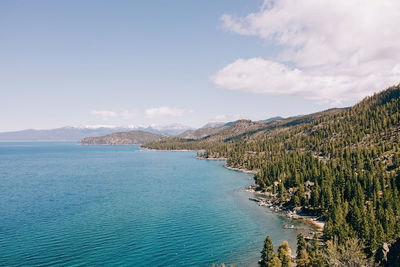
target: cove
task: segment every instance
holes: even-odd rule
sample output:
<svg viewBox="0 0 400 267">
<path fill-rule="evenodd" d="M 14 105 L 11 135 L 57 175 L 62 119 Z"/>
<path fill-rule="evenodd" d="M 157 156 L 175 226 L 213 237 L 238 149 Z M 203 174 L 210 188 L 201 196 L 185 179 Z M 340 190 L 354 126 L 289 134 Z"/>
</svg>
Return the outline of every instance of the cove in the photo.
<svg viewBox="0 0 400 267">
<path fill-rule="evenodd" d="M 252 195 L 239 190 L 253 183 L 252 175 L 223 168 L 224 162 L 196 159 L 194 152 L 175 152 L 142 150 L 139 146 L 79 146 L 73 143 L 47 142 L 21 143 L 0 143 L 0 204 L 0 265 L 20 266 L 25 265 L 70 265 L 179 266 L 210 266 L 215 263 L 235 264 L 239 266 L 257 266 L 265 236 L 270 235 L 276 247 L 286 239 L 294 250 L 297 230 L 282 228 L 287 223 L 301 226 L 297 221 L 291 221 L 247 199 Z"/>
</svg>

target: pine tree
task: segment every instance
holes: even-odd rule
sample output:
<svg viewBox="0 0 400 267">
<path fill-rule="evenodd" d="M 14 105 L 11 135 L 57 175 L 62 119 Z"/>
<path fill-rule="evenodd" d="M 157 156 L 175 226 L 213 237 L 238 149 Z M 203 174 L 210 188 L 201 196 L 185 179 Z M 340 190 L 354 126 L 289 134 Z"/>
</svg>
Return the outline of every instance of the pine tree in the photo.
<svg viewBox="0 0 400 267">
<path fill-rule="evenodd" d="M 278 251 L 278 256 L 282 264 L 282 267 L 291 267 L 291 256 L 290 249 L 289 245 L 287 241 L 285 241 L 279 246 Z"/>
<path fill-rule="evenodd" d="M 308 253 L 306 249 L 306 242 L 303 234 L 301 233 L 300 232 L 297 236 L 297 251 L 296 262 L 297 266 L 302 267 L 307 267 L 310 262 Z"/>
<path fill-rule="evenodd" d="M 280 263 L 280 261 L 275 252 L 272 242 L 271 238 L 268 236 L 267 236 L 264 242 L 264 247 L 262 251 L 261 252 L 261 259 L 260 266 L 267 267 L 273 267 L 277 266 L 278 262 Z"/>
</svg>

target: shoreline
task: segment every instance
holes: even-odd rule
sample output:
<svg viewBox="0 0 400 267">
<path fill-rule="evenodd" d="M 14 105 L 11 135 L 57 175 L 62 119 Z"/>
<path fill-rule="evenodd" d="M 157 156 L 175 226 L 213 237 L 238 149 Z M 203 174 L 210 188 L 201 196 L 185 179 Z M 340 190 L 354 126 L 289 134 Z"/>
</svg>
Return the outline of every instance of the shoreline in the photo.
<svg viewBox="0 0 400 267">
<path fill-rule="evenodd" d="M 155 149 L 143 147 L 140 147 L 141 150 L 158 151 L 175 152 L 205 152 L 205 150 L 197 150 L 181 149 L 172 150 L 166 149 Z"/>
<path fill-rule="evenodd" d="M 226 158 L 220 157 L 222 158 L 205 158 L 197 156 L 196 155 L 196 159 L 208 160 L 213 161 L 226 161 Z"/>
<path fill-rule="evenodd" d="M 257 170 L 249 170 L 242 168 L 238 168 L 229 166 L 226 164 L 224 164 L 223 167 L 227 169 L 241 172 L 245 173 L 256 174 L 257 172 Z M 208 160 L 215 161 L 226 161 L 226 158 L 220 157 L 222 158 L 205 158 L 197 156 L 196 155 L 196 159 Z"/>
<path fill-rule="evenodd" d="M 226 163 L 223 167 L 227 168 L 227 169 L 241 172 L 246 173 L 252 174 L 256 174 L 257 172 L 257 170 L 250 170 L 239 168 L 227 166 Z"/>
<path fill-rule="evenodd" d="M 76 143 L 77 145 L 84 146 L 138 146 L 143 144 L 95 144 L 79 143 L 80 142 Z"/>
<path fill-rule="evenodd" d="M 251 193 L 255 196 L 248 199 L 250 200 L 259 203 L 259 206 L 263 206 L 270 209 L 273 212 L 283 215 L 288 218 L 295 220 L 300 220 L 312 226 L 317 233 L 322 233 L 325 225 L 325 221 L 318 220 L 319 216 L 306 215 L 300 214 L 294 210 L 286 209 L 282 209 L 281 203 L 277 203 L 272 201 L 273 197 L 268 191 L 267 193 L 255 190 L 257 186 L 255 183 L 247 188 L 240 191 L 245 192 Z"/>
<path fill-rule="evenodd" d="M 260 191 L 254 190 L 257 186 L 256 184 L 252 184 L 249 188 L 243 189 L 240 191 L 252 193 L 256 197 L 248 199 L 250 200 L 258 202 L 260 206 L 268 207 L 274 212 L 283 215 L 287 218 L 296 220 L 300 220 L 312 226 L 316 232 L 322 233 L 324 229 L 325 223 L 326 222 L 318 220 L 318 216 L 305 215 L 299 214 L 297 212 L 289 210 L 282 210 L 279 202 L 278 204 L 272 203 L 268 205 L 261 199 L 257 198 L 257 196 L 262 196 L 267 198 L 271 198 L 270 193 L 264 193 Z M 256 174 L 258 170 L 249 170 L 241 168 L 231 167 L 224 163 L 223 167 L 227 169 L 251 174 Z M 226 158 L 204 158 L 197 156 L 196 159 L 211 160 L 226 160 Z"/>
</svg>

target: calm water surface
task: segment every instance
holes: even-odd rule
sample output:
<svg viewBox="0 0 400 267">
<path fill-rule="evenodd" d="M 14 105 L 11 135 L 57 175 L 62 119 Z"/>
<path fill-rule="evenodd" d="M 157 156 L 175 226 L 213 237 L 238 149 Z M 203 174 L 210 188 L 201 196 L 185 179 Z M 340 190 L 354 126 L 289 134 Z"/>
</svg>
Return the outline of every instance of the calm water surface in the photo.
<svg viewBox="0 0 400 267">
<path fill-rule="evenodd" d="M 162 266 L 209 266 L 215 263 L 234 263 L 238 266 L 256 265 L 266 235 L 270 235 L 276 245 L 287 239 L 294 249 L 297 231 L 282 228 L 283 224 L 294 223 L 248 200 L 249 194 L 238 190 L 252 183 L 252 176 L 222 168 L 223 162 L 194 159 L 195 154 L 190 152 L 169 152 L 141 150 L 138 146 L 79 146 L 72 143 L 0 143 L 0 265 L 16 266 L 27 265 L 33 266 L 64 265 L 72 266 L 91 265 Z"/>
</svg>

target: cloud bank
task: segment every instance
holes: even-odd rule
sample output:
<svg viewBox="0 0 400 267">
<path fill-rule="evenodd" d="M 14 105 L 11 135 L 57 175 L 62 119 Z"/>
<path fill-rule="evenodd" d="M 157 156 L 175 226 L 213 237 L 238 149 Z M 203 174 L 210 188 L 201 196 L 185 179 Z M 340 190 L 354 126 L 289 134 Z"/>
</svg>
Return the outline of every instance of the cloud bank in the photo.
<svg viewBox="0 0 400 267">
<path fill-rule="evenodd" d="M 168 117 L 181 117 L 194 112 L 193 110 L 189 110 L 171 107 L 165 106 L 161 106 L 159 107 L 155 107 L 146 109 L 141 111 L 135 110 L 122 110 L 118 111 L 104 110 L 92 110 L 91 113 L 93 115 L 104 120 L 117 119 L 125 120 L 129 120 L 138 117 L 144 116 L 150 119 L 160 119 Z"/>
<path fill-rule="evenodd" d="M 152 118 L 169 117 L 179 117 L 191 112 L 193 111 L 183 109 L 167 107 L 168 106 L 159 106 L 161 107 L 150 108 L 145 110 L 145 113 L 148 118 Z"/>
<path fill-rule="evenodd" d="M 240 119 L 244 119 L 245 116 L 237 114 L 233 115 L 234 114 L 221 114 L 217 115 L 209 121 L 214 122 L 224 122 L 235 121 Z"/>
<path fill-rule="evenodd" d="M 236 17 L 229 15 L 222 15 L 221 20 L 225 28 L 234 33 L 242 35 L 255 36 L 279 46 L 282 50 L 276 57 L 267 59 L 261 58 L 239 59 L 220 70 L 211 78 L 216 85 L 226 89 L 276 95 L 293 95 L 335 103 L 348 100 L 357 100 L 368 94 L 400 82 L 400 21 L 400 0 L 385 0 L 381 1 L 371 0 L 265 0 L 259 11 L 243 17 Z"/>
<path fill-rule="evenodd" d="M 91 114 L 104 120 L 115 119 L 119 119 L 128 120 L 134 118 L 136 115 L 137 117 L 137 112 L 134 110 L 124 110 L 120 111 L 100 110 L 93 110 L 92 109 Z"/>
<path fill-rule="evenodd" d="M 111 118 L 114 118 L 118 116 L 117 112 L 106 110 L 92 110 L 91 113 L 93 115 L 102 118 L 103 120 L 107 120 Z"/>
</svg>

